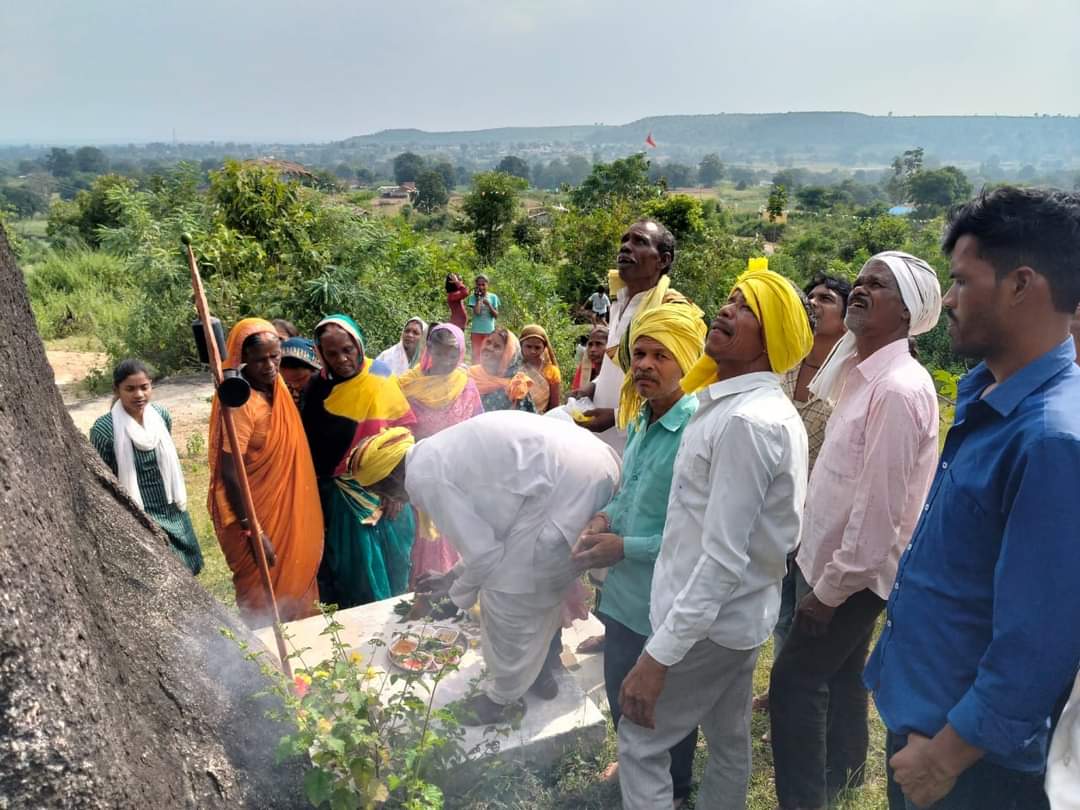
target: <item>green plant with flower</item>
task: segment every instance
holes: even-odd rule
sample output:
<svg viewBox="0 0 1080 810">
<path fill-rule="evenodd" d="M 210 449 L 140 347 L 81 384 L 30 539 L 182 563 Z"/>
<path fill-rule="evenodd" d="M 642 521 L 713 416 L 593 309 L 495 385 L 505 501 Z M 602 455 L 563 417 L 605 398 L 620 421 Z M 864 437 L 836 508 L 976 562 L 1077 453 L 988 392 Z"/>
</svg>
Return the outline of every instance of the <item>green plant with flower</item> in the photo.
<svg viewBox="0 0 1080 810">
<path fill-rule="evenodd" d="M 270 685 L 260 693 L 276 696 L 279 702 L 269 715 L 292 729 L 281 738 L 277 751 L 279 762 L 294 757 L 307 757 L 311 765 L 305 776 L 305 790 L 311 805 L 335 810 L 374 809 L 433 810 L 443 807 L 443 791 L 435 783 L 438 776 L 469 759 L 476 752 L 464 750 L 464 730 L 449 708 L 435 708 L 434 701 L 440 683 L 457 668 L 456 656 L 435 654 L 438 667 L 427 675 L 383 672 L 373 666 L 374 656 L 385 643 L 379 639 L 369 640 L 367 653 L 349 648 L 342 639 L 343 625 L 336 620 L 333 607 L 322 606 L 326 626 L 321 635 L 330 636 L 332 657 L 311 667 L 303 658 L 311 649 L 295 649 L 288 657 L 296 663 L 293 680 L 289 680 L 263 650 L 254 650 L 226 629 L 221 632 L 240 645 L 249 660 L 257 662 Z"/>
</svg>

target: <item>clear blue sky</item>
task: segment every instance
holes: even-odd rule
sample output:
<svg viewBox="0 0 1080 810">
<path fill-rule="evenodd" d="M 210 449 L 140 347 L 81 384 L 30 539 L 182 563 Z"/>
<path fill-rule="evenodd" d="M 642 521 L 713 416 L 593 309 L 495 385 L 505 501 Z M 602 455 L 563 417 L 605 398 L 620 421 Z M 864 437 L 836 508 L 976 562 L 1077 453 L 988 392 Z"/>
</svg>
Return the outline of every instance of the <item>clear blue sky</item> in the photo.
<svg viewBox="0 0 1080 810">
<path fill-rule="evenodd" d="M 441 130 L 516 125 L 623 123 L 648 115 L 829 109 L 883 114 L 1048 113 L 1080 114 L 1080 3 L 1076 0 L 908 0 L 883 4 L 859 0 L 425 0 L 156 0 L 4 0 L 0 5 L 0 96 L 6 107 L 0 119 L 0 141 L 76 142 L 170 140 L 174 129 L 179 140 L 331 140 L 399 126 Z"/>
</svg>

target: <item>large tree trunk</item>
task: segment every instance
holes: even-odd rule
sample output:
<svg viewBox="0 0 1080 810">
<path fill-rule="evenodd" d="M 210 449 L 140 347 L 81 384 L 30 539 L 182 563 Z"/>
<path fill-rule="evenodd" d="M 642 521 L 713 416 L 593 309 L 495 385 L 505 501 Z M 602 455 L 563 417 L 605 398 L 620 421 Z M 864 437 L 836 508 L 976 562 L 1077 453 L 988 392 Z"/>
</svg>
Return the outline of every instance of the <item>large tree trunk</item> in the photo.
<svg viewBox="0 0 1080 810">
<path fill-rule="evenodd" d="M 229 626 L 241 637 L 257 643 L 197 582 L 168 549 L 164 535 L 128 499 L 65 412 L 33 320 L 22 278 L 0 227 L 0 807 L 132 807 L 160 809 L 187 807 L 303 807 L 300 769 L 274 766 L 273 751 L 283 730 L 264 718 L 265 704 L 250 697 L 262 682 L 259 672 L 219 630 Z"/>
</svg>

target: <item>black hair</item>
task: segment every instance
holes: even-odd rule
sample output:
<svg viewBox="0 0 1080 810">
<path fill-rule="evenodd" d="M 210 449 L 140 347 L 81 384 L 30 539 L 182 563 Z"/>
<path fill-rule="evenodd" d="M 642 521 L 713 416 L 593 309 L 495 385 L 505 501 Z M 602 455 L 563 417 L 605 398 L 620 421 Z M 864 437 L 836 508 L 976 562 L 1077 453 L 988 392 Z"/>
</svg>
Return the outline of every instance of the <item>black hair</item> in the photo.
<svg viewBox="0 0 1080 810">
<path fill-rule="evenodd" d="M 977 240 L 978 255 L 992 265 L 999 280 L 1018 267 L 1028 266 L 1047 279 L 1054 308 L 1059 312 L 1072 314 L 1080 301 L 1080 195 L 1060 191 L 1004 186 L 990 191 L 985 190 L 951 215 L 942 244 L 944 253 L 951 256 L 961 236 L 970 235 Z"/>
<path fill-rule="evenodd" d="M 270 321 L 275 328 L 275 329 L 285 333 L 290 337 L 299 337 L 299 330 L 289 321 L 285 319 L 277 318 Z"/>
<path fill-rule="evenodd" d="M 823 273 L 816 273 L 803 288 L 803 292 L 808 298 L 816 286 L 824 286 L 837 294 L 841 301 L 842 307 L 842 316 L 846 316 L 848 300 L 853 285 L 845 279 Z"/>
<path fill-rule="evenodd" d="M 576 343 L 580 346 L 587 346 L 589 335 L 592 333 L 587 333 L 579 336 Z"/>
<path fill-rule="evenodd" d="M 314 366 L 309 362 L 298 357 L 287 355 L 283 355 L 280 364 L 280 368 L 301 368 L 314 371 L 318 371 L 318 367 Z"/>
<path fill-rule="evenodd" d="M 253 349 L 260 345 L 265 340 L 280 340 L 279 336 L 275 333 L 263 332 L 255 332 L 245 338 L 241 346 L 241 359 L 245 356 L 248 351 Z"/>
<path fill-rule="evenodd" d="M 152 381 L 154 376 L 153 372 L 149 366 L 141 360 L 133 358 L 128 358 L 123 360 L 114 368 L 112 377 L 114 389 L 119 387 L 127 378 L 136 374 L 143 373 Z"/>
<path fill-rule="evenodd" d="M 674 236 L 670 229 L 657 220 L 650 218 L 641 218 L 637 223 L 652 223 L 659 229 L 659 233 L 655 237 L 655 242 L 658 252 L 661 254 L 667 253 L 670 257 L 670 262 L 665 272 L 669 273 L 675 262 L 676 254 L 676 241 Z"/>
<path fill-rule="evenodd" d="M 437 330 L 434 326 L 429 331 L 427 338 L 427 343 L 435 343 L 446 346 L 457 345 L 457 337 L 448 329 Z"/>
<path fill-rule="evenodd" d="M 454 292 L 458 287 L 457 282 L 453 278 L 453 274 L 447 273 L 445 281 L 445 289 L 447 293 Z"/>
</svg>

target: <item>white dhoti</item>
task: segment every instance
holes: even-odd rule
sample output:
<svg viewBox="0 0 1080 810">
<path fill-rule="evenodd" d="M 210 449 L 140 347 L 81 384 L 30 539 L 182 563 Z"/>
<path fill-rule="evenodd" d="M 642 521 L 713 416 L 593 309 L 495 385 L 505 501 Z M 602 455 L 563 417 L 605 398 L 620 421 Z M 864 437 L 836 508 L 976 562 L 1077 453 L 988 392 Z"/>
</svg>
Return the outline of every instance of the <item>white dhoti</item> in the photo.
<svg viewBox="0 0 1080 810">
<path fill-rule="evenodd" d="M 512 703 L 524 695 L 537 678 L 547 657 L 552 639 L 562 625 L 562 601 L 576 574 L 570 559 L 570 546 L 558 530 L 550 526 L 545 528 L 535 542 L 533 561 L 534 589 L 529 593 L 510 593 L 482 587 L 479 593 L 482 632 L 481 645 L 488 676 L 482 688 L 489 698 L 502 705 Z"/>
<path fill-rule="evenodd" d="M 482 686 L 484 692 L 493 702 L 503 705 L 512 703 L 524 695 L 537 678 L 547 657 L 551 641 L 561 624 L 561 594 L 508 594 L 482 589 L 480 593 L 481 625 L 482 629 L 481 646 L 488 675 Z"/>
</svg>

